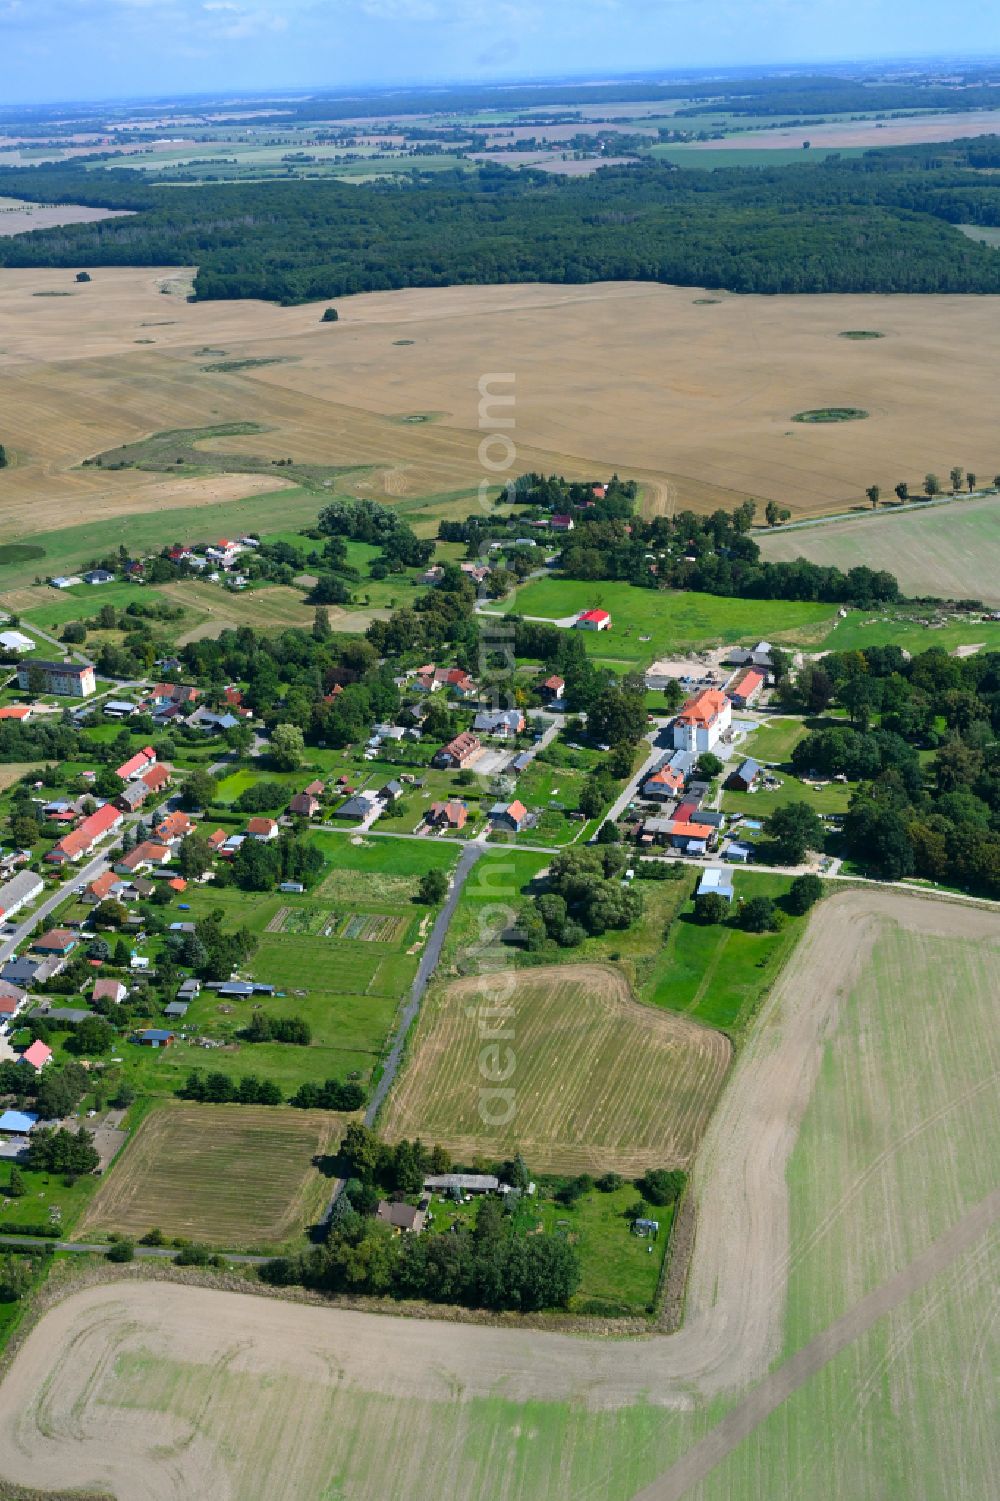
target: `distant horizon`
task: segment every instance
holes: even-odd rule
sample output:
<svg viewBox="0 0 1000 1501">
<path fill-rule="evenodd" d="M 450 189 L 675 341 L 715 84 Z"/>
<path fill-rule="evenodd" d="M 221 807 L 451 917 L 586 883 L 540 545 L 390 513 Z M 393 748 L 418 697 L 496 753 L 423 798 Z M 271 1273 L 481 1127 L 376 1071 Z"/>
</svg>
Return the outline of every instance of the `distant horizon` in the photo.
<svg viewBox="0 0 1000 1501">
<path fill-rule="evenodd" d="M 658 0 L 440 0 L 291 0 L 0 0 L 0 37 L 6 60 L 5 108 L 201 97 L 219 93 L 249 95 L 504 85 L 697 74 L 911 65 L 987 66 L 1000 55 L 1000 12 L 983 7 L 980 0 L 956 0 L 945 10 L 934 0 Z"/>
<path fill-rule="evenodd" d="M 648 84 L 653 89 L 696 79 L 760 78 L 773 74 L 803 77 L 811 73 L 830 74 L 918 69 L 926 72 L 935 69 L 1000 67 L 1000 49 L 991 53 L 970 54 L 910 53 L 895 56 L 824 59 L 805 57 L 768 63 L 713 63 L 595 72 L 591 70 L 469 76 L 444 76 L 430 81 L 417 77 L 347 82 L 276 83 L 220 89 L 207 86 L 196 90 L 160 88 L 149 92 L 81 94 L 8 100 L 0 106 L 0 119 L 21 110 L 72 109 L 82 106 L 126 107 L 136 105 L 212 103 L 231 106 L 246 102 L 286 99 L 290 102 L 313 98 L 366 99 L 396 92 L 429 93 L 458 90 L 514 90 L 518 88 L 607 87 Z"/>
</svg>

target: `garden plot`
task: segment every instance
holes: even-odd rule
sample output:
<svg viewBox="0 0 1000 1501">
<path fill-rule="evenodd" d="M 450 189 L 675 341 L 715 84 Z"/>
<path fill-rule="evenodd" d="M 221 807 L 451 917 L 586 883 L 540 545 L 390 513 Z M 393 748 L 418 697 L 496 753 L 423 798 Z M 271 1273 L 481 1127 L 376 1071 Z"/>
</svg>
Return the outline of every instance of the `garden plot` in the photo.
<svg viewBox="0 0 1000 1501">
<path fill-rule="evenodd" d="M 385 913 L 363 912 L 338 912 L 323 908 L 307 907 L 286 907 L 279 910 L 266 928 L 269 933 L 302 934 L 318 937 L 395 946 L 401 941 L 411 921 L 406 917 Z"/>
</svg>

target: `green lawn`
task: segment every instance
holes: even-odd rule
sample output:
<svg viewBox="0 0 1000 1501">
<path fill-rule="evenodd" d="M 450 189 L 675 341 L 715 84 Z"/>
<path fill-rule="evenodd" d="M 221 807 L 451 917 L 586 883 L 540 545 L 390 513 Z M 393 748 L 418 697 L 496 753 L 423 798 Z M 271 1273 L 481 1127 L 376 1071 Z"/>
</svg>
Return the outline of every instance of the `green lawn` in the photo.
<svg viewBox="0 0 1000 1501">
<path fill-rule="evenodd" d="M 592 655 L 629 664 L 647 662 L 678 648 L 708 642 L 732 642 L 813 634 L 818 623 L 830 620 L 834 613 L 831 605 L 806 602 L 739 599 L 693 592 L 647 590 L 619 582 L 586 582 L 552 577 L 530 581 L 498 609 L 555 620 L 570 616 L 595 606 L 610 611 L 613 623 L 609 632 L 581 632 Z"/>
<path fill-rule="evenodd" d="M 763 786 L 751 793 L 732 791 L 727 788 L 723 791 L 722 808 L 724 812 L 740 812 L 752 818 L 765 819 L 778 808 L 792 802 L 805 802 L 817 813 L 846 814 L 854 788 L 851 784 L 830 781 L 822 786 L 813 786 L 800 781 L 786 764 L 774 768 L 781 783 L 780 788 L 770 789 Z"/>
<path fill-rule="evenodd" d="M 952 653 L 957 647 L 982 644 L 986 651 L 1000 651 L 1000 622 L 972 621 L 963 616 L 939 627 L 927 627 L 914 617 L 931 613 L 913 608 L 907 611 L 899 608 L 877 613 L 851 611 L 843 620 L 837 620 L 832 629 L 817 644 L 819 649 L 830 651 L 848 651 L 863 650 L 867 647 L 894 644 L 916 655 L 934 648 Z"/>
<path fill-rule="evenodd" d="M 655 159 L 671 161 L 677 167 L 703 171 L 719 168 L 764 168 L 803 164 L 818 164 L 833 154 L 844 158 L 863 155 L 863 147 L 818 147 L 805 151 L 800 147 L 744 148 L 728 146 L 723 139 L 703 147 L 692 145 L 666 143 L 652 147 L 650 153 Z M 803 138 L 808 138 L 809 126 L 802 126 Z"/>
<path fill-rule="evenodd" d="M 68 1229 L 75 1221 L 95 1189 L 97 1179 L 83 1177 L 68 1185 L 60 1174 L 30 1170 L 22 1166 L 21 1170 L 26 1190 L 23 1196 L 9 1200 L 0 1215 L 0 1231 L 16 1231 L 19 1226 L 37 1226 L 55 1223 Z M 0 1165 L 0 1195 L 4 1192 L 10 1176 L 10 1164 L 5 1162 Z M 58 1217 L 51 1215 L 54 1209 L 60 1210 Z"/>
<path fill-rule="evenodd" d="M 704 927 L 692 921 L 693 895 L 701 872 L 682 867 L 681 879 L 662 881 L 637 880 L 644 907 L 642 918 L 629 930 L 608 932 L 569 949 L 552 948 L 534 955 L 512 947 L 499 950 L 506 964 L 519 967 L 553 963 L 602 962 L 615 964 L 624 971 L 637 997 L 646 1003 L 689 1014 L 708 1025 L 738 1034 L 774 977 L 801 930 L 802 918 L 787 918 L 779 932 L 756 936 L 729 925 Z M 476 945 L 489 942 L 505 910 L 515 916 L 529 883 L 549 863 L 546 855 L 513 851 L 482 858 L 467 881 L 448 937 L 444 963 L 453 970 L 471 972 L 477 960 Z M 737 898 L 757 895 L 782 896 L 790 884 L 789 878 L 742 870 L 734 873 Z"/>
<path fill-rule="evenodd" d="M 337 872 L 355 872 L 372 875 L 390 874 L 407 877 L 418 877 L 431 869 L 450 869 L 457 857 L 457 849 L 438 841 L 397 840 L 383 837 L 365 838 L 359 843 L 354 842 L 357 836 L 317 830 L 311 837 Z"/>
<path fill-rule="evenodd" d="M 87 621 L 95 617 L 103 606 L 111 604 L 118 611 L 133 603 L 161 604 L 166 602 L 163 596 L 151 588 L 123 582 L 115 582 L 99 586 L 78 585 L 66 590 L 56 590 L 48 585 L 39 585 L 36 591 L 37 601 L 21 612 L 27 622 L 52 632 L 69 621 Z M 154 622 L 154 628 L 172 632 L 182 628 L 179 622 Z M 79 649 L 91 651 L 93 643 L 89 642 Z M 0 587 L 6 582 L 0 569 Z M 190 612 L 194 618 L 201 618 L 200 612 Z"/>
<path fill-rule="evenodd" d="M 750 1018 L 758 1001 L 771 986 L 781 966 L 798 937 L 804 919 L 785 916 L 782 928 L 775 933 L 753 934 L 728 924 L 703 926 L 693 920 L 693 901 L 687 901 L 671 925 L 648 985 L 642 991 L 643 1000 L 691 1015 L 708 1024 L 737 1034 Z M 737 901 L 759 895 L 781 897 L 790 886 L 789 878 L 740 870 L 733 875 Z M 693 894 L 696 883 L 693 879 L 689 888 Z"/>
<path fill-rule="evenodd" d="M 760 761 L 775 764 L 786 762 L 795 746 L 807 732 L 806 727 L 800 717 L 770 718 L 763 722 L 743 744 L 746 754 Z"/>
</svg>

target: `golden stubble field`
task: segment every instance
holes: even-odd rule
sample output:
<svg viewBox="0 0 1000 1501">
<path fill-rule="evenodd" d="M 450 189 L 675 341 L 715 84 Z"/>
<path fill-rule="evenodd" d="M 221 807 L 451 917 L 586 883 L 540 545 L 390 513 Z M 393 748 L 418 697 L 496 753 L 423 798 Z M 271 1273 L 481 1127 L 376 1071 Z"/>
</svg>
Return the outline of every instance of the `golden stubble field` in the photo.
<svg viewBox="0 0 1000 1501">
<path fill-rule="evenodd" d="M 861 500 L 867 484 L 891 485 L 960 463 L 990 476 L 1000 465 L 1000 450 L 992 439 L 992 395 L 1000 375 L 1000 322 L 991 299 L 953 297 L 743 297 L 632 283 L 569 287 L 538 285 L 407 290 L 339 300 L 340 323 L 320 324 L 321 304 L 288 309 L 256 302 L 187 303 L 190 273 L 179 269 L 96 268 L 91 284 L 78 286 L 68 270 L 0 271 L 0 435 L 15 461 L 0 477 L 0 536 L 7 538 L 122 513 L 204 504 L 284 484 L 282 475 L 197 477 L 77 468 L 84 458 L 156 431 L 248 420 L 267 426 L 266 434 L 211 440 L 218 449 L 372 468 L 341 479 L 340 488 L 393 500 L 473 489 L 480 480 L 479 382 L 483 376 L 514 374 L 514 472 L 533 469 L 585 476 L 618 470 L 647 483 L 650 508 L 707 507 L 773 497 L 799 513 L 830 511 Z M 798 409 L 851 405 L 872 413 L 864 422 L 809 427 L 788 420 Z M 210 364 L 249 358 L 279 361 L 240 370 L 207 370 Z M 853 342 L 837 335 L 856 328 L 879 330 L 885 338 Z"/>
</svg>

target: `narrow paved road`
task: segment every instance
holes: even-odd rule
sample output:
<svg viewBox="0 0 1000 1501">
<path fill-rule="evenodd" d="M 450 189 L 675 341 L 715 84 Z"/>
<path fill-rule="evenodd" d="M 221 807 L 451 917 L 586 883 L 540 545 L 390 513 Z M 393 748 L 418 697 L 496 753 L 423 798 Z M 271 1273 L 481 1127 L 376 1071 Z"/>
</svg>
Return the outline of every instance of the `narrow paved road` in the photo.
<svg viewBox="0 0 1000 1501">
<path fill-rule="evenodd" d="M 18 946 L 48 917 L 59 907 L 67 902 L 76 887 L 88 884 L 110 867 L 109 856 L 120 849 L 123 833 L 129 828 L 141 822 L 144 818 L 158 821 L 168 809 L 169 799 L 156 807 L 126 816 L 121 827 L 104 844 L 102 849 L 80 868 L 72 870 L 70 879 L 55 888 L 36 910 L 21 920 L 13 934 L 0 941 L 0 965 L 10 958 Z"/>
<path fill-rule="evenodd" d="M 620 794 L 601 820 L 601 825 L 610 822 L 615 823 L 627 807 L 628 803 L 635 798 L 639 789 L 656 765 L 669 751 L 669 747 L 661 742 L 664 732 L 664 726 L 658 722 L 645 738 L 651 744 L 650 752 L 637 772 L 633 774 Z"/>
<path fill-rule="evenodd" d="M 60 906 L 65 904 L 71 892 L 76 885 L 89 883 L 108 868 L 107 851 L 95 856 L 85 865 L 73 873 L 72 880 L 55 888 L 36 910 L 21 921 L 12 935 L 4 939 L 0 945 L 0 963 L 6 962 L 18 947 L 44 919 L 48 917 Z"/>
<path fill-rule="evenodd" d="M 423 954 L 407 1001 L 403 1009 L 384 1069 L 365 1113 L 365 1124 L 372 1125 L 398 1071 L 408 1033 L 417 1013 L 428 984 L 437 966 L 445 940 L 466 880 L 474 866 L 484 852 L 485 846 L 477 841 L 465 846 L 459 859 L 447 898 L 436 920 Z"/>
<path fill-rule="evenodd" d="M 447 898 L 436 919 L 398 1023 L 382 1074 L 365 1111 L 364 1124 L 372 1126 L 395 1078 L 402 1060 L 405 1043 L 429 982 L 437 966 L 445 940 L 466 880 L 472 869 L 484 852 L 485 846 L 478 841 L 464 846 L 458 862 Z M 320 1223 L 325 1225 L 329 1220 L 335 1203 L 343 1187 L 343 1180 L 337 1179 L 334 1185 L 330 1200 Z"/>
</svg>

